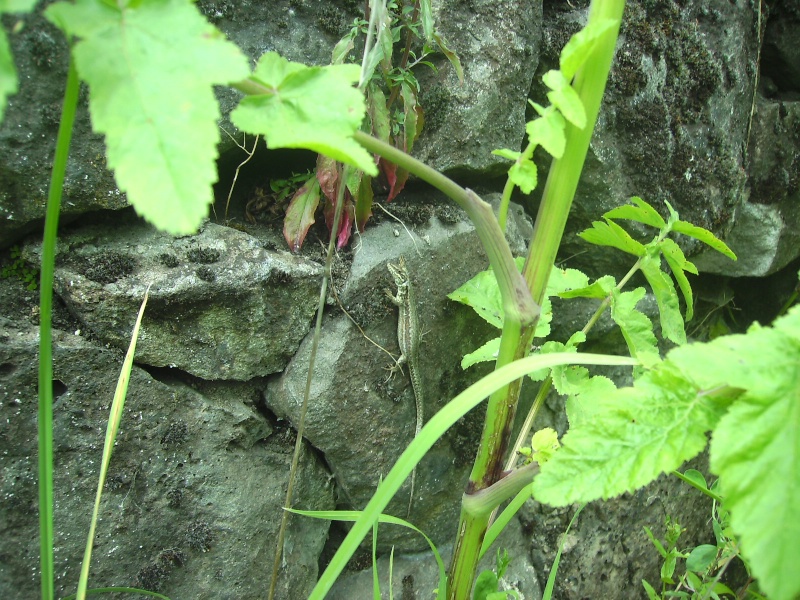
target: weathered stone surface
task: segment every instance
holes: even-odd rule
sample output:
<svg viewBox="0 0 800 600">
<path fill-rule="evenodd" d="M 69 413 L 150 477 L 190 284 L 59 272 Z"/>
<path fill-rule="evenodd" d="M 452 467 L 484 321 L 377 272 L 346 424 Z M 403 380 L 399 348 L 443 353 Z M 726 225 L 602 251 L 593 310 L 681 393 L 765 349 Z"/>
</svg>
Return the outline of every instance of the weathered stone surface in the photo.
<svg viewBox="0 0 800 600">
<path fill-rule="evenodd" d="M 509 162 L 491 154 L 492 150 L 503 148 L 519 149 L 524 136 L 527 93 L 538 62 L 539 41 L 541 36 L 541 3 L 518 2 L 514 0 L 476 0 L 467 3 L 453 0 L 433 3 L 438 10 L 437 22 L 447 42 L 459 56 L 464 70 L 464 85 L 460 84 L 453 68 L 442 58 L 436 61 L 440 71 L 436 75 L 421 70 L 421 104 L 425 112 L 425 128 L 414 150 L 415 156 L 439 170 L 470 179 L 485 178 L 487 174 L 499 175 L 507 170 Z"/>
<path fill-rule="evenodd" d="M 87 329 L 103 341 L 122 349 L 127 348 L 131 328 L 148 284 L 150 296 L 137 347 L 137 362 L 154 366 L 175 368 L 209 380 L 245 380 L 281 371 L 307 331 L 317 302 L 321 268 L 316 264 L 285 252 L 268 252 L 253 237 L 234 229 L 207 223 L 196 236 L 177 238 L 158 232 L 146 224 L 136 220 L 110 230 L 106 224 L 80 228 L 62 237 L 56 275 L 56 290 Z"/>
<path fill-rule="evenodd" d="M 256 409 L 259 393 L 251 384 L 186 384 L 176 380 L 161 382 L 134 366 L 120 430 L 108 474 L 93 553 L 90 586 L 133 585 L 160 590 L 172 598 L 261 598 L 265 596 L 292 453 L 293 438 L 269 423 Z M 109 409 L 121 364 L 121 353 L 96 346 L 80 336 L 56 331 L 54 380 L 55 506 L 55 553 L 56 595 L 62 597 L 75 590 L 96 488 Z M 38 597 L 37 436 L 37 374 L 38 330 L 27 324 L 13 324 L 0 320 L 0 417 L 5 425 L 0 430 L 0 538 L 0 595 L 9 598 Z M 317 561 L 329 528 L 325 521 L 295 518 L 288 528 L 285 563 L 292 566 L 281 574 L 279 597 L 289 600 L 307 595 L 317 576 Z M 295 497 L 297 507 L 322 510 L 333 508 L 331 480 L 314 454 L 304 449 Z"/>
<path fill-rule="evenodd" d="M 397 316 L 384 291 L 393 287 L 385 264 L 403 254 L 409 266 L 417 298 L 417 309 L 424 337 L 420 352 L 421 377 L 426 394 L 424 411 L 426 420 L 487 371 L 488 363 L 463 372 L 459 360 L 496 334 L 470 309 L 448 300 L 445 296 L 488 265 L 472 226 L 462 220 L 447 226 L 432 218 L 428 224 L 417 228 L 414 243 L 399 225 L 386 223 L 371 229 L 363 236 L 348 279 L 339 295 L 345 307 L 356 316 L 367 337 L 397 356 Z M 414 395 L 406 372 L 389 380 L 387 368 L 394 363 L 384 351 L 367 341 L 348 318 L 340 313 L 323 323 L 305 426 L 305 437 L 324 454 L 342 492 L 342 501 L 361 509 L 371 497 L 381 476 L 385 476 L 413 437 L 416 417 Z M 485 408 L 481 406 L 437 443 L 419 465 L 411 520 L 436 541 L 449 539 L 458 516 L 459 501 L 475 452 Z M 297 424 L 305 386 L 312 339 L 310 334 L 280 378 L 267 388 L 266 401 L 271 410 Z M 381 535 L 382 546 L 398 543 L 398 549 L 423 549 L 424 541 L 399 528 L 387 528 Z M 406 518 L 410 480 L 389 505 L 389 513 Z"/>
</svg>

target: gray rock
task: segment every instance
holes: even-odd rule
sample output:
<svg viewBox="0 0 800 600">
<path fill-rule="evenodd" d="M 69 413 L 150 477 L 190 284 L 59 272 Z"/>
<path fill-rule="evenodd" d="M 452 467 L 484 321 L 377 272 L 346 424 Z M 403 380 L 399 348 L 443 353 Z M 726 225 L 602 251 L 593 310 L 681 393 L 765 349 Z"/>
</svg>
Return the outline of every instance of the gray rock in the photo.
<svg viewBox="0 0 800 600">
<path fill-rule="evenodd" d="M 464 70 L 464 84 L 460 86 L 456 73 L 443 58 L 435 61 L 440 71 L 436 75 L 421 71 L 421 105 L 425 112 L 425 128 L 414 149 L 414 156 L 438 170 L 470 180 L 503 174 L 508 168 L 508 161 L 491 154 L 492 150 L 503 148 L 519 149 L 524 136 L 527 93 L 538 62 L 538 51 L 541 34 L 541 3 L 519 3 L 513 0 L 478 0 L 466 3 L 451 0 L 433 4 L 438 8 L 437 22 L 446 41 L 459 56 Z"/>
<path fill-rule="evenodd" d="M 281 371 L 307 331 L 317 302 L 321 268 L 316 264 L 285 252 L 268 252 L 252 237 L 234 229 L 207 223 L 197 235 L 175 239 L 137 220 L 117 230 L 100 225 L 81 228 L 61 238 L 55 287 L 72 312 L 102 341 L 126 350 L 131 329 L 146 288 L 150 285 L 150 298 L 137 347 L 137 362 L 153 366 L 176 368 L 207 380 L 247 380 Z"/>
<path fill-rule="evenodd" d="M 133 585 L 159 590 L 173 598 L 254 598 L 265 597 L 294 441 L 257 411 L 258 391 L 252 384 L 186 384 L 178 380 L 157 381 L 139 367 L 133 367 L 124 414 L 106 482 L 92 560 L 90 587 Z M 54 335 L 55 551 L 56 593 L 59 598 L 75 591 L 96 488 L 109 409 L 122 362 L 119 352 L 101 348 L 76 335 L 55 331 Z M 2 491 L 0 595 L 11 598 L 38 597 L 37 438 L 37 377 L 38 329 L 1 320 L 0 327 L 0 416 L 5 424 L 0 431 L 0 487 Z M 297 518 L 289 523 L 284 563 L 292 566 L 282 572 L 278 597 L 292 599 L 306 595 L 317 578 L 317 560 L 327 534 L 328 522 Z M 314 454 L 304 447 L 296 493 L 298 508 L 327 510 L 333 507 L 331 480 Z"/>
</svg>

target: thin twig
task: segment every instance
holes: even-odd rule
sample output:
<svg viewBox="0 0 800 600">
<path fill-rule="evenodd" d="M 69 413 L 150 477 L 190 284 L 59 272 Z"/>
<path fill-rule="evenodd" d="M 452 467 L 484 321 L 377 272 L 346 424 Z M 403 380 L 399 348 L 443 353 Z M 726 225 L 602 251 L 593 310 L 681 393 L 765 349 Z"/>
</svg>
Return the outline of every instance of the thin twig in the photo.
<svg viewBox="0 0 800 600">
<path fill-rule="evenodd" d="M 376 206 L 385 212 L 389 216 L 398 222 L 405 230 L 411 239 L 417 254 L 421 259 L 422 255 L 420 252 L 415 239 L 411 232 L 402 220 L 380 204 L 377 203 L 373 205 Z"/>
<path fill-rule="evenodd" d="M 229 206 L 234 188 L 236 184 L 241 169 L 245 164 L 251 160 L 254 155 L 260 136 L 261 135 L 257 135 L 254 142 L 252 150 L 248 151 L 245 146 L 246 142 L 246 134 L 245 132 L 242 144 L 239 144 L 237 140 L 228 132 L 224 128 L 222 129 L 234 143 L 248 155 L 246 159 L 244 160 L 237 166 L 227 197 L 225 209 L 225 220 L 228 221 L 228 216 Z M 212 209 L 214 213 L 215 219 L 217 218 L 216 211 L 212 204 Z"/>
</svg>

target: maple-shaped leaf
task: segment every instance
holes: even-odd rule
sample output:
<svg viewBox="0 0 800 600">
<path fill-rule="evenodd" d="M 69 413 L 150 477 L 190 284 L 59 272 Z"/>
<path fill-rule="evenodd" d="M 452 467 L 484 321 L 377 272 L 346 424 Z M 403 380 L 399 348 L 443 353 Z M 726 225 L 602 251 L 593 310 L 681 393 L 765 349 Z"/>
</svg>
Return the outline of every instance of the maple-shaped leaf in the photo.
<svg viewBox="0 0 800 600">
<path fill-rule="evenodd" d="M 316 177 L 312 175 L 301 188 L 297 190 L 287 207 L 283 230 L 284 237 L 292 252 L 296 252 L 302 245 L 309 228 L 315 221 L 315 215 L 320 199 L 320 186 Z"/>
<path fill-rule="evenodd" d="M 274 52 L 266 52 L 259 60 L 252 78 L 263 87 L 265 93 L 246 96 L 231 114 L 231 120 L 239 129 L 264 135 L 269 148 L 305 148 L 359 168 L 372 175 L 377 174 L 377 169 L 369 153 L 353 139 L 353 134 L 360 128 L 366 109 L 363 94 L 352 85 L 360 79 L 360 69 L 357 65 L 347 64 L 310 67 L 284 59 Z"/>
<path fill-rule="evenodd" d="M 212 186 L 216 179 L 219 109 L 211 86 L 242 80 L 249 72 L 246 59 L 236 46 L 225 40 L 221 33 L 203 18 L 190 0 L 144 0 L 116 3 L 93 0 L 78 0 L 74 3 L 58 2 L 46 8 L 45 15 L 69 36 L 78 38 L 73 54 L 78 74 L 89 85 L 89 107 L 94 130 L 105 135 L 108 164 L 114 171 L 117 184 L 139 214 L 159 228 L 174 234 L 193 233 L 205 217 L 213 199 Z"/>
<path fill-rule="evenodd" d="M 4 29 L 0 25 L 0 122 L 2 121 L 7 101 L 8 96 L 15 94 L 18 89 L 17 75 L 7 37 Z M 35 0 L 0 0 L 0 14 L 29 12 L 35 6 Z"/>
<path fill-rule="evenodd" d="M 581 417 L 578 424 L 570 429 L 562 440 L 562 448 L 543 468 L 533 483 L 534 497 L 539 501 L 558 506 L 613 497 L 642 487 L 657 478 L 661 473 L 673 470 L 702 451 L 706 444 L 706 433 L 716 425 L 722 413 L 720 405 L 712 399 L 698 393 L 697 386 L 685 378 L 678 369 L 667 363 L 660 363 L 637 380 L 633 387 L 603 390 L 603 394 L 593 395 L 592 402 L 583 408 L 591 410 L 591 418 Z"/>
<path fill-rule="evenodd" d="M 705 344 L 694 344 L 675 349 L 668 357 L 699 385 L 706 389 L 730 386 L 744 390 L 715 429 L 710 447 L 710 468 L 719 478 L 725 506 L 731 513 L 731 525 L 741 544 L 742 552 L 769 598 L 789 600 L 800 596 L 800 572 L 797 568 L 800 534 L 800 307 L 796 307 L 769 327 L 753 326 L 746 334 L 723 336 Z"/>
</svg>

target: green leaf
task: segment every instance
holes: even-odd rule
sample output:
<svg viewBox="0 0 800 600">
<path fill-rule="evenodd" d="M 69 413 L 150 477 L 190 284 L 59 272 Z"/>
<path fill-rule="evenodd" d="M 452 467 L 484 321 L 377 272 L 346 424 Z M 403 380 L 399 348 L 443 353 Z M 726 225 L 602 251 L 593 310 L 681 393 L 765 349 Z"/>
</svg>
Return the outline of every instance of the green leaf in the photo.
<svg viewBox="0 0 800 600">
<path fill-rule="evenodd" d="M 583 129 L 586 125 L 586 114 L 585 109 L 579 95 L 560 71 L 550 70 L 543 76 L 542 80 L 552 91 L 548 92 L 547 96 L 551 103 L 560 111 L 564 118 L 580 129 Z"/>
<path fill-rule="evenodd" d="M 541 502 L 561 506 L 576 502 L 586 502 L 600 498 L 606 499 L 647 485 L 662 473 L 674 470 L 687 460 L 697 455 L 706 445 L 706 432 L 718 422 L 722 410 L 713 400 L 697 393 L 697 387 L 685 379 L 678 370 L 666 363 L 659 364 L 639 378 L 633 387 L 619 389 L 594 398 L 591 417 L 572 427 L 561 440 L 562 448 L 541 469 L 533 484 L 534 497 Z"/>
<path fill-rule="evenodd" d="M 686 560 L 686 566 L 687 570 L 702 573 L 709 569 L 713 564 L 716 559 L 717 553 L 717 547 L 709 544 L 704 544 L 696 547 L 692 550 Z"/>
<path fill-rule="evenodd" d="M 496 592 L 498 588 L 498 580 L 496 574 L 490 570 L 485 570 L 479 574 L 475 581 L 473 595 L 473 600 L 487 600 L 489 594 Z"/>
<path fill-rule="evenodd" d="M 705 229 L 684 221 L 679 220 L 674 223 L 672 227 L 672 231 L 686 235 L 700 241 L 731 259 L 735 261 L 737 257 L 729 247 L 712 233 Z"/>
<path fill-rule="evenodd" d="M 649 204 L 640 198 L 635 196 L 629 199 L 634 204 L 629 204 L 614 208 L 610 211 L 606 212 L 603 216 L 609 219 L 623 219 L 630 220 L 642 223 L 658 229 L 664 228 L 666 223 L 656 210 Z"/>
<path fill-rule="evenodd" d="M 352 84 L 359 80 L 360 68 L 352 64 L 311 67 L 288 61 L 274 52 L 268 52 L 261 57 L 254 73 L 255 78 L 268 89 L 267 93 L 245 97 L 231 114 L 231 120 L 240 129 L 264 135 L 269 148 L 305 148 L 325 155 L 338 161 L 352 165 L 373 176 L 377 175 L 377 168 L 370 154 L 351 138 L 360 127 L 365 113 L 365 103 L 362 95 Z"/>
<path fill-rule="evenodd" d="M 296 252 L 302 245 L 309 228 L 315 221 L 315 214 L 319 204 L 320 196 L 320 186 L 316 176 L 313 176 L 297 191 L 288 205 L 284 222 L 283 235 L 292 252 Z"/>
<path fill-rule="evenodd" d="M 635 240 L 621 227 L 611 220 L 603 221 L 594 221 L 591 228 L 583 231 L 577 235 L 588 242 L 596 245 L 616 247 L 624 252 L 640 257 L 646 254 L 645 246 Z"/>
<path fill-rule="evenodd" d="M 703 474 L 698 471 L 694 469 L 689 469 L 683 473 L 683 476 L 692 481 L 701 489 L 708 489 L 707 483 Z"/>
<path fill-rule="evenodd" d="M 661 270 L 660 257 L 650 255 L 642 257 L 640 265 L 642 272 L 653 290 L 659 309 L 661 327 L 663 336 L 677 344 L 686 344 L 686 338 L 683 318 L 682 318 L 675 288 L 670 277 Z"/>
<path fill-rule="evenodd" d="M 533 459 L 542 464 L 550 459 L 560 446 L 557 432 L 551 428 L 543 428 L 534 433 L 531 440 L 531 447 L 534 452 Z"/>
<path fill-rule="evenodd" d="M 656 337 L 653 333 L 653 324 L 647 316 L 636 309 L 638 302 L 645 296 L 646 292 L 645 288 L 639 287 L 632 291 L 626 292 L 621 292 L 615 288 L 613 292 L 612 311 L 612 318 L 619 326 L 632 357 L 637 358 L 645 367 L 653 365 L 660 360 Z"/>
<path fill-rule="evenodd" d="M 589 284 L 587 275 L 576 269 L 571 268 L 563 269 L 554 266 L 549 277 L 545 293 L 549 296 L 553 296 L 560 295 L 568 290 L 584 287 Z"/>
<path fill-rule="evenodd" d="M 542 146 L 545 150 L 555 158 L 561 158 L 565 149 L 566 141 L 565 131 L 566 123 L 562 114 L 553 107 L 549 107 L 542 112 L 540 117 L 527 123 L 526 130 L 531 144 Z"/>
<path fill-rule="evenodd" d="M 473 365 L 482 362 L 496 361 L 499 354 L 500 342 L 500 336 L 487 342 L 476 350 L 464 356 L 461 362 L 461 366 L 464 370 Z"/>
<path fill-rule="evenodd" d="M 72 50 L 79 76 L 89 84 L 90 111 L 94 129 L 106 136 L 108 165 L 114 170 L 117 184 L 139 214 L 159 228 L 174 234 L 187 234 L 196 230 L 213 200 L 212 185 L 216 178 L 219 109 L 211 85 L 233 82 L 248 76 L 247 61 L 236 46 L 226 41 L 220 32 L 207 22 L 189 0 L 143 0 L 135 6 L 112 7 L 92 0 L 78 0 L 75 4 L 59 2 L 48 7 L 44 15 L 69 35 L 80 38 Z"/>
<path fill-rule="evenodd" d="M 511 149 L 497 149 L 492 151 L 492 154 L 514 161 L 515 161 L 521 156 L 520 152 L 509 150 Z"/>
<path fill-rule="evenodd" d="M 522 192 L 526 194 L 530 194 L 536 186 L 538 182 L 538 174 L 536 165 L 532 160 L 525 158 L 521 158 L 512 165 L 508 173 L 509 177 L 514 184 L 519 187 Z"/>
<path fill-rule="evenodd" d="M 725 508 L 730 511 L 731 525 L 741 544 L 742 551 L 764 591 L 771 598 L 793 598 L 800 594 L 800 572 L 796 567 L 797 546 L 800 536 L 800 426 L 800 308 L 793 308 L 770 327 L 753 326 L 746 335 L 729 335 L 705 344 L 694 344 L 673 350 L 668 357 L 700 386 L 708 390 L 723 385 L 747 390 L 732 405 L 715 430 L 710 451 L 711 470 L 718 475 L 725 498 Z"/>
<path fill-rule="evenodd" d="M 686 271 L 698 275 L 697 269 L 694 264 L 687 260 L 679 246 L 669 238 L 666 238 L 660 242 L 660 248 L 680 288 L 685 300 L 686 308 L 686 314 L 685 318 L 688 323 L 693 317 L 693 295 L 690 283 L 684 273 Z"/>
<path fill-rule="evenodd" d="M 597 41 L 603 36 L 610 33 L 619 23 L 616 19 L 591 19 L 589 24 L 583 29 L 574 34 L 562 50 L 560 56 L 560 69 L 566 79 L 570 81 L 591 54 Z"/>
<path fill-rule="evenodd" d="M 657 594 L 655 590 L 646 580 L 642 579 L 642 584 L 646 591 L 648 595 L 648 600 L 661 600 L 661 596 Z"/>
<path fill-rule="evenodd" d="M 0 25 L 0 122 L 2 122 L 8 97 L 14 94 L 18 91 L 18 84 L 17 75 L 7 37 L 4 28 Z M 35 0 L 0 0 L 0 15 L 11 13 L 26 13 L 31 11 L 36 3 Z"/>
<path fill-rule="evenodd" d="M 557 295 L 562 298 L 571 298 L 582 297 L 600 299 L 605 299 L 612 291 L 616 286 L 616 280 L 611 275 L 606 275 L 597 280 L 590 285 L 587 285 L 570 290 L 561 292 Z"/>
</svg>

